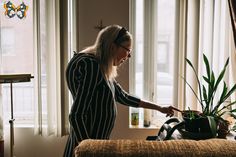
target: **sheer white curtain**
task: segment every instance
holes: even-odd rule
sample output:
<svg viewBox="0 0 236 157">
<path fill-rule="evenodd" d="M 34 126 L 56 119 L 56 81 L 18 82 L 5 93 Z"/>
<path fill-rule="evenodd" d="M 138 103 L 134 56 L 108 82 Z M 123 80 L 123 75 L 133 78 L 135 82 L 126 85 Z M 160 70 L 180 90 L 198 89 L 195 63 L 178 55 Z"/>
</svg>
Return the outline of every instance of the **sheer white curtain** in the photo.
<svg viewBox="0 0 236 157">
<path fill-rule="evenodd" d="M 35 87 L 36 91 L 35 113 L 35 125 L 34 129 L 36 134 L 62 136 L 68 132 L 68 125 L 67 121 L 68 113 L 68 101 L 66 102 L 68 94 L 66 92 L 64 86 L 65 86 L 64 73 L 64 65 L 67 60 L 67 55 L 64 54 L 68 52 L 68 37 L 67 39 L 68 32 L 67 28 L 68 22 L 67 18 L 68 12 L 67 6 L 67 1 L 63 0 L 60 1 L 56 0 L 41 0 L 39 1 L 35 1 L 34 5 L 35 9 L 34 15 L 35 35 L 37 40 L 35 42 L 35 51 L 37 52 L 35 56 L 36 67 L 35 70 L 39 74 L 35 77 L 36 81 Z M 63 11 L 59 10 L 63 8 Z"/>
<path fill-rule="evenodd" d="M 205 75 L 205 67 L 203 63 L 203 53 L 209 58 L 210 65 L 215 73 L 215 76 L 218 76 L 224 65 L 227 58 L 230 57 L 230 65 L 225 75 L 224 80 L 229 86 L 236 81 L 234 75 L 235 77 L 235 70 L 232 68 L 235 67 L 236 61 L 234 52 L 230 46 L 232 42 L 232 31 L 230 28 L 230 23 L 228 5 L 227 1 L 213 0 L 215 1 L 202 0 L 200 1 L 196 1 L 180 2 L 184 8 L 180 12 L 179 18 L 184 23 L 180 23 L 179 30 L 179 46 L 178 48 L 181 53 L 177 55 L 177 60 L 176 64 L 178 68 L 176 68 L 177 73 L 176 76 L 175 87 L 175 91 L 174 101 L 178 102 L 179 108 L 184 109 L 188 109 L 189 106 L 192 109 L 201 110 L 200 106 L 197 102 L 196 98 L 193 94 L 189 87 L 183 82 L 181 76 L 185 76 L 186 79 L 196 92 L 198 91 L 197 83 L 193 72 L 191 68 L 185 63 L 185 58 L 188 58 L 193 64 L 196 69 L 199 76 Z M 201 77 L 198 78 L 202 81 Z M 234 99 L 233 97 L 230 99 Z"/>
</svg>

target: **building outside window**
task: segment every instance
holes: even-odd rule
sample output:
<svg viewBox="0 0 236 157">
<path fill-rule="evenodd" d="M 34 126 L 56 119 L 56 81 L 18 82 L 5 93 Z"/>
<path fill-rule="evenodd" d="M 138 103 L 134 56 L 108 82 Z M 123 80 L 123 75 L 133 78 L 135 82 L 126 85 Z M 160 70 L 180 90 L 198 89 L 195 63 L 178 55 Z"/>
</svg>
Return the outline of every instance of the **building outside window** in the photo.
<svg viewBox="0 0 236 157">
<path fill-rule="evenodd" d="M 27 73 L 35 75 L 34 71 L 34 48 L 33 37 L 34 39 L 33 30 L 33 2 L 34 1 L 30 0 L 25 2 L 25 3 L 29 8 L 26 13 L 26 18 L 20 19 L 16 14 L 14 17 L 10 18 L 4 14 L 5 10 L 3 6 L 5 2 L 2 0 L 0 7 L 0 33 L 1 37 L 0 48 L 0 74 L 14 74 Z M 32 79 L 32 82 L 22 83 L 13 84 L 13 92 L 14 100 L 13 98 L 14 110 L 14 116 L 17 120 L 15 122 L 16 126 L 23 124 L 33 124 L 34 110 L 34 83 Z M 0 95 L 2 98 L 0 103 L 3 104 L 3 113 L 4 125 L 9 125 L 8 121 L 10 118 L 10 88 L 9 84 L 0 84 Z M 22 1 L 12 0 L 12 2 L 16 7 L 22 3 Z"/>
</svg>

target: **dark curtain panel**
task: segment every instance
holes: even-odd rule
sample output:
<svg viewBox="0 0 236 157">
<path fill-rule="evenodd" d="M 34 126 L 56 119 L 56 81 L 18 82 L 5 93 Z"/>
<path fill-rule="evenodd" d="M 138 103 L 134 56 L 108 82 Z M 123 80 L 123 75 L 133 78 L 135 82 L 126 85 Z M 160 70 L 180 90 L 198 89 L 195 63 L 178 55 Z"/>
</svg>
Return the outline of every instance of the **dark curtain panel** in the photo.
<svg viewBox="0 0 236 157">
<path fill-rule="evenodd" d="M 229 8 L 231 20 L 233 32 L 235 46 L 236 48 L 236 0 L 228 0 L 229 4 Z"/>
</svg>

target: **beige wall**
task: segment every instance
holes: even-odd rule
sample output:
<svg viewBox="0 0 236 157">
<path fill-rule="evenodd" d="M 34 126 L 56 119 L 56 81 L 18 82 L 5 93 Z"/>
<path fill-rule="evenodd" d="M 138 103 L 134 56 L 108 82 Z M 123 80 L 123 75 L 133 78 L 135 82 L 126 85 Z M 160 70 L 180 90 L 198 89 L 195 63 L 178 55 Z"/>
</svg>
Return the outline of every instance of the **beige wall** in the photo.
<svg viewBox="0 0 236 157">
<path fill-rule="evenodd" d="M 129 20 L 129 0 L 101 0 L 97 1 L 93 0 L 79 0 L 79 49 L 91 45 L 94 41 L 98 32 L 94 27 L 94 26 L 99 24 L 100 20 L 103 20 L 103 25 L 118 24 L 124 26 L 128 28 Z M 35 157 L 39 156 L 48 157 L 61 157 L 63 153 L 67 138 L 67 136 L 60 138 L 52 137 L 48 137 L 34 136 L 32 129 L 23 128 L 21 129 L 16 129 L 15 134 L 15 153 L 17 157 Z M 149 135 L 155 135 L 157 132 L 157 130 L 147 129 L 128 129 L 128 107 L 122 105 L 118 105 L 118 115 L 115 126 L 111 138 L 114 139 L 145 139 Z M 125 63 L 119 70 L 119 76 L 117 80 L 122 85 L 124 89 L 128 90 L 129 83 L 128 63 Z M 9 139 L 9 134 L 5 133 L 6 136 L 5 141 L 5 157 L 9 157 L 9 141 L 6 140 Z"/>
</svg>

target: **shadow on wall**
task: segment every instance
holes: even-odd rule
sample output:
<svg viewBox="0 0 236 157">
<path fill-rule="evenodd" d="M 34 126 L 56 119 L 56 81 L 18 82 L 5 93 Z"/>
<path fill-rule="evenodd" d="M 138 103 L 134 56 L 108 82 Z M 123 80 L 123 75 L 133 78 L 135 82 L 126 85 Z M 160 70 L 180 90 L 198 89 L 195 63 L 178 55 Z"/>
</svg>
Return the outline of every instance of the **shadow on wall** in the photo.
<svg viewBox="0 0 236 157">
<path fill-rule="evenodd" d="M 0 117 L 0 157 L 3 157 L 4 155 L 4 146 L 3 133 L 3 123 L 1 115 Z"/>
<path fill-rule="evenodd" d="M 3 140 L 3 120 L 1 116 L 0 117 L 0 141 Z"/>
</svg>

